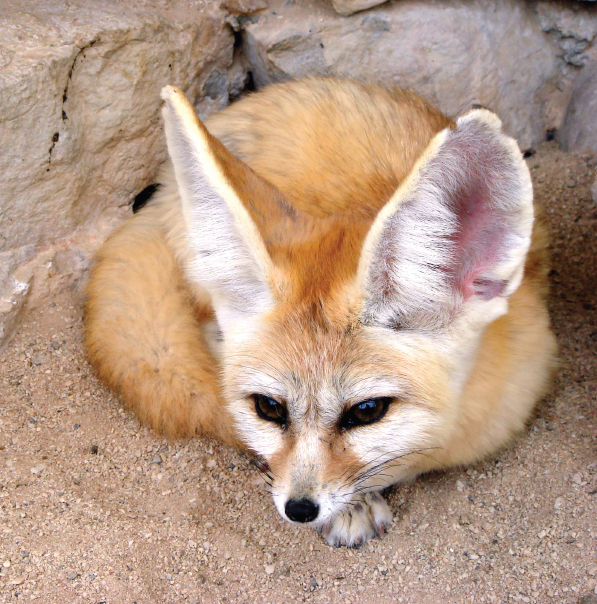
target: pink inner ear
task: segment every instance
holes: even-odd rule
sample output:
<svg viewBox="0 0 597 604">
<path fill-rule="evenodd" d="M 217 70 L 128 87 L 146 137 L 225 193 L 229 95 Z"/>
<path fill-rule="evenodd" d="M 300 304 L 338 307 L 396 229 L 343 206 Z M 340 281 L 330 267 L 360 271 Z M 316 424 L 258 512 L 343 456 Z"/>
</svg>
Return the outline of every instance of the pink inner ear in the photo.
<svg viewBox="0 0 597 604">
<path fill-rule="evenodd" d="M 485 174 L 480 174 L 484 162 L 477 163 L 469 168 L 473 171 L 477 170 L 478 174 L 469 174 L 462 186 L 449 193 L 449 204 L 455 215 L 457 225 L 456 231 L 451 238 L 453 245 L 453 261 L 448 270 L 453 279 L 453 285 L 465 300 L 476 295 L 487 301 L 502 294 L 506 285 L 504 281 L 492 280 L 485 275 L 491 272 L 503 256 L 508 232 L 505 216 L 492 202 L 489 181 L 492 176 L 490 169 Z"/>
<path fill-rule="evenodd" d="M 473 281 L 473 285 L 474 293 L 484 300 L 490 300 L 500 295 L 504 292 L 506 285 L 506 281 L 502 280 L 492 280 L 480 278 Z"/>
<path fill-rule="evenodd" d="M 507 295 L 512 290 L 510 279 L 516 276 L 528 248 L 532 218 L 530 180 L 512 140 L 506 138 L 487 115 L 479 114 L 459 119 L 455 129 L 445 131 L 429 160 L 415 176 L 412 188 L 406 187 L 393 215 L 386 221 L 370 265 L 367 284 L 366 317 L 386 325 L 432 329 L 448 324 L 463 307 L 463 301 L 490 300 Z"/>
</svg>

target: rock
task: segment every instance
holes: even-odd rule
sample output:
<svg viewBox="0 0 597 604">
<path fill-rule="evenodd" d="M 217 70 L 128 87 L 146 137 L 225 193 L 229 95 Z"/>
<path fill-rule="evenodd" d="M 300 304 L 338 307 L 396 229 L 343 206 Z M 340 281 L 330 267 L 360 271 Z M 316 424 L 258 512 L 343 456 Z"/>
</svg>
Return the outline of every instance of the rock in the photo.
<svg viewBox="0 0 597 604">
<path fill-rule="evenodd" d="M 340 14 L 346 16 L 350 15 L 356 12 L 364 10 L 384 3 L 387 0 L 332 0 L 333 8 Z"/>
<path fill-rule="evenodd" d="M 542 30 L 551 37 L 560 50 L 560 56 L 565 62 L 575 66 L 582 66 L 589 58 L 589 54 L 584 51 L 589 51 L 591 45 L 597 34 L 597 17 L 593 11 L 579 10 L 577 6 L 547 1 L 541 1 L 536 3 L 536 11 Z"/>
<path fill-rule="evenodd" d="M 515 137 L 524 151 L 544 140 L 549 116 L 559 114 L 550 105 L 550 93 L 561 74 L 560 67 L 552 42 L 543 31 L 531 4 L 508 0 L 497 3 L 482 2 L 464 3 L 454 0 L 438 3 L 425 3 L 408 0 L 383 4 L 369 11 L 344 17 L 338 15 L 325 3 L 309 4 L 308 10 L 301 2 L 290 4 L 282 0 L 270 0 L 270 10 L 244 26 L 243 46 L 257 86 L 310 74 L 341 75 L 412 88 L 452 117 L 461 114 L 476 104 L 489 108 L 501 117 L 506 131 Z M 557 102 L 564 103 L 565 99 L 558 97 Z"/>
<path fill-rule="evenodd" d="M 226 9 L 234 13 L 245 15 L 249 15 L 258 12 L 267 8 L 267 3 L 263 0 L 223 0 L 221 6 Z"/>
<path fill-rule="evenodd" d="M 18 322 L 18 318 L 27 300 L 31 287 L 31 275 L 14 275 L 18 268 L 31 258 L 34 252 L 34 246 L 26 245 L 0 254 L 0 353 L 11 339 Z"/>
<path fill-rule="evenodd" d="M 566 113 L 562 127 L 558 133 L 558 141 L 564 150 L 571 151 L 586 149 L 597 151 L 597 122 L 594 117 L 597 113 L 597 61 L 585 66 L 581 71 L 573 86 L 571 100 Z"/>
<path fill-rule="evenodd" d="M 31 363 L 35 366 L 39 366 L 43 365 L 46 360 L 44 355 L 40 353 L 36 353 L 38 354 L 33 355 L 31 359 Z"/>
<path fill-rule="evenodd" d="M 207 82 L 219 78 L 210 107 L 213 111 L 228 103 L 227 74 L 233 60 L 234 37 L 226 23 L 226 13 L 214 3 L 197 3 L 186 0 L 176 0 L 166 3 L 155 0 L 135 0 L 131 2 L 79 0 L 67 3 L 57 0 L 44 2 L 8 0 L 3 2 L 0 26 L 0 170 L 0 347 L 7 342 L 34 281 L 39 288 L 42 281 L 53 276 L 48 267 L 52 260 L 38 257 L 53 244 L 77 233 L 80 241 L 90 237 L 100 220 L 112 216 L 119 207 L 120 217 L 133 197 L 151 183 L 166 155 L 160 115 L 160 88 L 171 82 L 185 89 L 193 102 L 200 102 Z M 88 256 L 67 245 L 56 258 L 55 273 L 79 274 L 88 263 Z M 15 272 L 23 263 L 32 263 L 28 279 L 16 279 Z M 63 275 L 56 281 L 62 284 L 69 280 Z"/>
<path fill-rule="evenodd" d="M 11 339 L 18 324 L 18 318 L 26 302 L 30 287 L 30 284 L 21 282 L 13 278 L 4 283 L 6 284 L 0 298 L 0 351 L 1 353 Z"/>
<path fill-rule="evenodd" d="M 31 468 L 30 472 L 35 475 L 37 476 L 41 476 L 41 475 L 46 468 L 45 464 L 39 464 Z"/>
<path fill-rule="evenodd" d="M 188 91 L 192 100 L 197 101 L 203 85 L 218 68 L 223 74 L 231 63 L 231 34 L 225 26 L 225 15 L 196 9 L 194 4 L 179 0 L 166 9 L 150 2 L 122 4 L 114 1 L 99 4 L 89 0 L 78 0 L 68 6 L 58 0 L 42 3 L 28 2 L 4 6 L 0 71 L 3 84 L 0 88 L 1 123 L 0 138 L 4 151 L 0 157 L 0 171 L 3 183 L 2 232 L 4 249 L 31 241 L 40 242 L 68 235 L 78 226 L 94 219 L 108 206 L 125 204 L 151 180 L 166 155 L 160 119 L 160 88 L 167 83 L 176 83 Z M 203 69 L 209 61 L 215 66 Z"/>
<path fill-rule="evenodd" d="M 60 250 L 54 255 L 53 263 L 56 270 L 61 274 L 80 274 L 84 268 L 86 268 L 88 263 L 88 259 L 80 250 Z"/>
</svg>

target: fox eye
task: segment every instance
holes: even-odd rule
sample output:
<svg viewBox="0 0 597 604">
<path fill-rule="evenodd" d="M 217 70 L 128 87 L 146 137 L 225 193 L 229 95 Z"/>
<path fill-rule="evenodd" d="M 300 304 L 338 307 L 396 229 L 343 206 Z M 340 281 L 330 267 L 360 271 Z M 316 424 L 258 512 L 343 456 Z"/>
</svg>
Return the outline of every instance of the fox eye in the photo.
<svg viewBox="0 0 597 604">
<path fill-rule="evenodd" d="M 253 394 L 252 397 L 254 401 L 257 415 L 263 419 L 268 421 L 272 421 L 283 425 L 287 425 L 287 412 L 286 407 L 281 404 L 277 401 L 265 395 L 259 394 Z"/>
<path fill-rule="evenodd" d="M 365 400 L 354 405 L 343 414 L 340 421 L 340 429 L 344 430 L 359 426 L 370 424 L 380 420 L 386 413 L 392 399 L 389 397 L 379 397 Z"/>
</svg>

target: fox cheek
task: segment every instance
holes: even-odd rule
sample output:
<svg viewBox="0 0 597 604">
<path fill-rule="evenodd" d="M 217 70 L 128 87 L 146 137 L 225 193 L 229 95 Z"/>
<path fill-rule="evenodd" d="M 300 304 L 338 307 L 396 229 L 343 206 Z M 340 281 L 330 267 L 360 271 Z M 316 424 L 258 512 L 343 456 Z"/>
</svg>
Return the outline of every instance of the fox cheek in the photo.
<svg viewBox="0 0 597 604">
<path fill-rule="evenodd" d="M 353 481 L 361 487 L 380 484 L 387 486 L 411 475 L 411 467 L 420 461 L 421 457 L 433 455 L 433 451 L 442 447 L 443 441 L 439 427 L 446 423 L 434 412 L 415 405 L 405 405 L 398 414 L 387 418 L 382 422 L 367 427 L 367 431 L 352 440 L 351 448 L 359 459 L 360 467 L 354 472 Z"/>
<path fill-rule="evenodd" d="M 264 420 L 258 417 L 254 410 L 249 408 L 245 400 L 240 401 L 236 400 L 228 406 L 241 439 L 250 450 L 268 462 L 284 448 L 285 442 L 283 432 L 279 425 Z"/>
</svg>

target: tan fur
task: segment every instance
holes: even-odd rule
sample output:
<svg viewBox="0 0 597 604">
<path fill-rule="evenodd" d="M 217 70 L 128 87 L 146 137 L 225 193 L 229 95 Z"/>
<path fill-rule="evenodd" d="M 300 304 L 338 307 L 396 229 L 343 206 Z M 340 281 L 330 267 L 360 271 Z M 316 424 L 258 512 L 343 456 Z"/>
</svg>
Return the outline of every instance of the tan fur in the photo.
<svg viewBox="0 0 597 604">
<path fill-rule="evenodd" d="M 159 218 L 154 209 L 148 207 L 145 212 L 134 217 L 113 235 L 100 250 L 88 289 L 86 343 L 90 357 L 94 360 L 100 375 L 147 424 L 171 437 L 194 435 L 201 432 L 216 435 L 232 445 L 238 445 L 220 394 L 217 365 L 204 344 L 199 321 L 210 318 L 212 311 L 194 305 L 161 230 L 155 226 Z"/>
<path fill-rule="evenodd" d="M 339 497 L 363 462 L 364 434 L 373 437 L 377 424 L 340 432 L 333 418 L 351 405 L 371 396 L 396 396 L 383 422 L 399 421 L 403 413 L 436 418 L 420 432 L 426 434 L 416 451 L 394 461 L 381 484 L 376 476 L 362 483 L 371 491 L 432 469 L 472 462 L 502 446 L 525 422 L 538 398 L 544 393 L 556 350 L 546 310 L 546 237 L 542 226 L 536 222 L 522 283 L 509 298 L 508 311 L 484 328 L 460 393 L 450 383 L 451 361 L 427 334 L 405 333 L 402 340 L 389 341 L 384 328 L 363 324 L 362 267 L 366 265 L 362 249 L 375 218 L 403 182 L 402 196 L 410 191 L 407 177 L 421 156 L 415 175 L 427 166 L 424 152 L 437 132 L 456 125 L 413 93 L 346 81 L 315 78 L 271 87 L 228 108 L 206 122 L 209 135 L 174 88 L 165 93 L 170 129 L 175 119 L 192 121 L 190 139 L 211 167 L 204 169 L 210 186 L 221 195 L 250 258 L 263 273 L 264 287 L 271 293 L 273 305 L 254 310 L 243 329 L 227 328 L 219 359 L 210 351 L 203 328 L 214 319 L 213 296 L 220 296 L 218 285 L 205 285 L 194 275 L 191 237 L 198 237 L 185 219 L 171 167 L 162 172 L 162 189 L 146 208 L 123 225 L 101 248 L 88 286 L 86 345 L 99 374 L 145 422 L 172 437 L 205 433 L 264 455 L 271 469 L 278 509 L 287 497 Z M 294 413 L 288 430 L 256 418 L 250 398 L 257 386 L 271 377 L 273 392 Z M 367 532 L 356 538 L 334 534 L 329 541 L 354 544 L 373 535 Z M 359 380 L 369 380 L 359 400 Z M 378 382 L 387 391 L 370 393 Z"/>
</svg>

